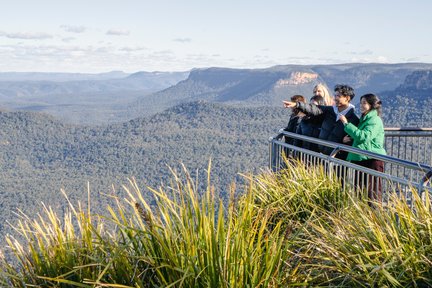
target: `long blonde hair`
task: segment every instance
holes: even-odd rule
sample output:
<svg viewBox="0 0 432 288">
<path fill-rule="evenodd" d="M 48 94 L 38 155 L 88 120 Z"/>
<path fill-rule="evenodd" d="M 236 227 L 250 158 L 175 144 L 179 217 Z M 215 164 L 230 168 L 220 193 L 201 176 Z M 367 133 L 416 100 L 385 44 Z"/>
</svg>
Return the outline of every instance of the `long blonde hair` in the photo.
<svg viewBox="0 0 432 288">
<path fill-rule="evenodd" d="M 322 91 L 322 95 L 321 95 L 324 99 L 324 105 L 326 105 L 330 106 L 334 104 L 334 100 L 332 96 L 330 94 L 327 88 L 324 84 L 320 83 L 316 85 L 313 90 L 314 95 L 318 95 L 314 93 L 319 89 Z"/>
</svg>

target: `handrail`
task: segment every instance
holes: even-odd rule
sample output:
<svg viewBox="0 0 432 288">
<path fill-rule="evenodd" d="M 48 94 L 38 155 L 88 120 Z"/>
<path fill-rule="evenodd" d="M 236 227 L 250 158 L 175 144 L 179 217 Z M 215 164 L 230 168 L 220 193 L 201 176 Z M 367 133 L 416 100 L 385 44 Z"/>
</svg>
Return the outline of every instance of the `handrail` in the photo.
<svg viewBox="0 0 432 288">
<path fill-rule="evenodd" d="M 399 127 L 401 128 L 393 127 L 386 127 L 385 129 L 384 127 L 385 135 L 386 137 L 390 137 L 394 136 L 399 137 L 413 137 L 417 138 L 424 137 L 432 137 L 432 128 L 426 127 L 428 128 L 408 127 Z"/>
<path fill-rule="evenodd" d="M 404 132 L 408 131 L 412 132 L 417 131 L 432 131 L 432 126 L 431 128 L 427 127 L 428 128 L 411 127 L 387 127 L 383 129 L 386 131 L 404 131 Z"/>
<path fill-rule="evenodd" d="M 386 155 L 379 154 L 372 152 L 356 148 L 346 145 L 334 142 L 322 140 L 322 139 L 301 135 L 280 129 L 279 134 L 272 138 L 275 139 L 279 139 L 284 135 L 297 139 L 301 140 L 305 140 L 311 143 L 329 147 L 343 151 L 353 153 L 388 162 L 404 166 L 411 169 L 420 170 L 425 173 L 432 170 L 431 166 L 424 164 L 401 159 Z"/>
</svg>

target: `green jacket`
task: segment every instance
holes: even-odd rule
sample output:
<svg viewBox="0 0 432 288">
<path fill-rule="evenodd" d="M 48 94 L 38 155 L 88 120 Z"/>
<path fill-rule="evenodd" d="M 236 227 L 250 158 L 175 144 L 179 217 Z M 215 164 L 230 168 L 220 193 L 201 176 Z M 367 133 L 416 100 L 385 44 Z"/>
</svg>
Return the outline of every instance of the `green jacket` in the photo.
<svg viewBox="0 0 432 288">
<path fill-rule="evenodd" d="M 384 148 L 384 126 L 382 120 L 378 115 L 376 110 L 372 110 L 360 118 L 360 121 L 358 127 L 349 122 L 344 128 L 345 132 L 354 140 L 352 146 L 361 149 L 373 152 L 380 154 L 386 155 L 386 152 Z M 360 161 L 369 159 L 367 156 L 354 154 L 355 153 L 349 153 L 347 157 L 347 161 Z"/>
</svg>

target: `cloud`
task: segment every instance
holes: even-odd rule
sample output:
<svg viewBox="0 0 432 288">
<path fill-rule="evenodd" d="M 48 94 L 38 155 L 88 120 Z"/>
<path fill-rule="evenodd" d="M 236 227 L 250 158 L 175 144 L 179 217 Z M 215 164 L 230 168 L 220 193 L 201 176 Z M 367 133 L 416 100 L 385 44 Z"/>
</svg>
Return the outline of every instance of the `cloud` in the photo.
<svg viewBox="0 0 432 288">
<path fill-rule="evenodd" d="M 84 47 L 69 45 L 30 45 L 21 44 L 17 45 L 4 45 L 0 46 L 0 49 L 6 49 L 15 57 L 19 58 L 24 57 L 25 59 L 29 59 L 42 60 L 37 57 L 42 57 L 46 56 L 55 61 L 59 60 L 63 57 L 70 57 L 78 55 L 89 55 L 93 54 L 98 55 L 96 54 L 100 52 L 100 48 L 96 48 L 91 46 Z M 109 47 L 103 47 L 109 50 Z"/>
<path fill-rule="evenodd" d="M 356 55 L 372 55 L 375 53 L 371 50 L 368 49 L 366 50 L 356 52 L 354 51 L 349 54 Z"/>
<path fill-rule="evenodd" d="M 236 57 L 215 53 L 193 53 L 179 54 L 173 50 L 154 50 L 150 47 L 129 45 L 118 46 L 109 42 L 99 43 L 92 45 L 75 45 L 79 41 L 67 42 L 57 45 L 41 45 L 44 43 L 21 41 L 19 44 L 0 45 L 0 63 L 11 71 L 38 71 L 43 72 L 52 71 L 99 72 L 117 70 L 140 71 L 144 70 L 165 71 L 184 71 L 192 68 L 207 67 L 260 68 L 288 64 L 301 64 L 305 65 L 318 64 L 330 64 L 356 62 L 388 62 L 386 57 L 363 55 L 364 56 L 354 55 L 358 58 L 342 57 L 331 57 L 327 58 L 311 57 L 300 57 L 296 55 L 284 55 L 277 57 L 263 53 L 258 53 L 250 56 L 242 55 Z M 6 34 L 0 31 L 0 36 Z M 349 54 L 344 56 L 353 56 Z"/>
<path fill-rule="evenodd" d="M 175 53 L 173 51 L 169 50 L 160 50 L 158 51 L 154 51 L 149 54 L 149 57 L 154 57 L 156 59 L 174 59 L 175 57 Z"/>
<path fill-rule="evenodd" d="M 24 43 L 16 44 L 0 45 L 0 63 L 9 70 L 14 71 L 38 71 L 42 72 L 53 71 L 98 72 L 128 69 L 141 70 L 145 67 L 151 70 L 159 70 L 170 63 L 175 63 L 180 62 L 172 52 L 168 50 L 156 51 L 150 51 L 148 48 L 139 46 L 135 47 L 118 47 L 111 45 L 98 45 L 94 46 L 90 45 L 85 46 L 65 44 L 61 45 L 32 45 Z"/>
<path fill-rule="evenodd" d="M 189 43 L 193 41 L 189 38 L 177 38 L 173 39 L 174 42 L 185 43 Z"/>
<path fill-rule="evenodd" d="M 421 58 L 419 57 L 409 57 L 411 58 L 407 58 L 403 59 L 403 62 L 421 62 Z M 428 55 L 422 55 L 425 56 L 430 56 Z"/>
<path fill-rule="evenodd" d="M 115 29 L 111 29 L 106 32 L 106 35 L 123 36 L 128 36 L 130 33 L 130 31 L 128 30 Z"/>
<path fill-rule="evenodd" d="M 20 39 L 29 40 L 33 39 L 40 40 L 53 38 L 54 37 L 50 34 L 46 33 L 39 32 L 41 33 L 29 32 L 24 32 L 8 33 L 1 31 L 0 32 L 0 36 L 1 36 L 13 39 Z"/>
<path fill-rule="evenodd" d="M 385 56 L 378 56 L 377 58 L 377 62 L 382 63 L 388 63 L 389 61 L 387 57 Z"/>
<path fill-rule="evenodd" d="M 349 62 L 349 61 L 339 58 L 323 57 L 319 57 L 317 58 L 311 58 L 309 64 L 333 64 L 344 63 Z"/>
<path fill-rule="evenodd" d="M 61 41 L 66 42 L 70 42 L 76 39 L 75 37 L 66 37 L 61 39 L 63 40 Z"/>
<path fill-rule="evenodd" d="M 131 52 L 147 50 L 149 49 L 143 46 L 136 46 L 132 47 L 126 46 L 124 47 L 119 48 L 119 51 L 126 52 Z"/>
<path fill-rule="evenodd" d="M 350 62 L 359 63 L 389 63 L 389 61 L 387 57 L 385 56 L 378 56 L 376 57 L 356 57 L 352 58 Z"/>
<path fill-rule="evenodd" d="M 83 26 L 76 26 L 64 25 L 59 26 L 65 31 L 67 32 L 74 33 L 84 33 L 87 28 Z"/>
<path fill-rule="evenodd" d="M 309 63 L 313 62 L 313 58 L 308 56 L 289 56 L 291 57 L 287 57 L 282 61 L 280 62 L 284 63 L 297 64 L 304 65 L 311 64 Z M 278 62 L 280 61 L 275 61 Z"/>
</svg>

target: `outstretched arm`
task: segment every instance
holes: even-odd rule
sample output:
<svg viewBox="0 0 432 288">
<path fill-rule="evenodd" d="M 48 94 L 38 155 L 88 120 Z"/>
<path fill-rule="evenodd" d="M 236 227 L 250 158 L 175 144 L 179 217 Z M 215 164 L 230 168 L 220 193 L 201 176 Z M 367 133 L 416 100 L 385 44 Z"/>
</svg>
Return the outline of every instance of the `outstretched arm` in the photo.
<svg viewBox="0 0 432 288">
<path fill-rule="evenodd" d="M 316 116 L 322 115 L 324 112 L 321 108 L 326 106 L 319 106 L 312 104 L 308 104 L 301 102 L 283 101 L 283 104 L 285 108 L 294 108 L 299 109 L 299 110 L 307 115 L 311 115 Z"/>
<path fill-rule="evenodd" d="M 287 101 L 283 101 L 284 108 L 292 108 L 296 107 L 297 103 L 298 102 Z"/>
</svg>

